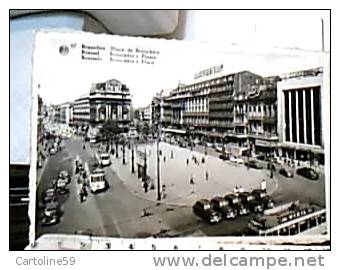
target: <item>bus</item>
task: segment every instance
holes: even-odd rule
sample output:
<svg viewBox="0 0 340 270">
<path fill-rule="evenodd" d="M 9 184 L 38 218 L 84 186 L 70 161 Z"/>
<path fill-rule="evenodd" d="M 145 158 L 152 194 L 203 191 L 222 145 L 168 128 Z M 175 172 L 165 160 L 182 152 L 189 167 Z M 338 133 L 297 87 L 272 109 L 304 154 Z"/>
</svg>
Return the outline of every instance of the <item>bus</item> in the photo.
<svg viewBox="0 0 340 270">
<path fill-rule="evenodd" d="M 105 176 L 104 170 L 100 168 L 93 166 L 93 164 L 89 167 L 87 163 L 85 164 L 88 177 L 88 184 L 92 193 L 95 193 L 105 191 L 108 187 L 108 185 Z"/>
<path fill-rule="evenodd" d="M 313 232 L 320 234 L 327 234 L 326 217 L 326 209 L 318 207 L 314 205 L 305 204 L 297 205 L 293 204 L 291 207 L 281 212 L 276 213 L 269 215 L 262 215 L 255 218 L 249 221 L 248 226 L 251 235 L 266 236 L 288 236 L 300 234 L 309 234 Z"/>
</svg>

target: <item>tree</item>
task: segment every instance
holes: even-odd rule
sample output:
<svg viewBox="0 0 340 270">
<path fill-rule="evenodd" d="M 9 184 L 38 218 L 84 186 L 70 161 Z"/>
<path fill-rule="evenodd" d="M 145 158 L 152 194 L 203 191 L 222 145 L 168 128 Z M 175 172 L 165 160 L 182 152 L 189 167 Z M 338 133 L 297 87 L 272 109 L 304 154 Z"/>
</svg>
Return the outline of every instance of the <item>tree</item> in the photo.
<svg viewBox="0 0 340 270">
<path fill-rule="evenodd" d="M 104 137 L 107 142 L 109 142 L 110 146 L 112 145 L 112 139 L 114 140 L 116 148 L 116 158 L 118 158 L 118 144 L 119 136 L 118 136 L 122 131 L 122 130 L 119 126 L 117 121 L 115 120 L 107 120 L 103 125 L 102 130 Z"/>
<path fill-rule="evenodd" d="M 108 120 L 103 124 L 102 131 L 105 138 L 108 141 L 115 137 L 115 135 L 117 135 L 122 132 L 121 128 L 119 126 L 117 121 L 115 120 Z"/>
</svg>

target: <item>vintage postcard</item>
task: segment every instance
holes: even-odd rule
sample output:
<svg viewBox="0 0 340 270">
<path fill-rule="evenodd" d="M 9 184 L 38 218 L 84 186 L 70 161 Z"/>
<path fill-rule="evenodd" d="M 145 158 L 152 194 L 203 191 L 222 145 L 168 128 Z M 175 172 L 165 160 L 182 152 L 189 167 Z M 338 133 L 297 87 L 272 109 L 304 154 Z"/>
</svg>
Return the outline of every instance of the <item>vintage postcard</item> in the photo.
<svg viewBox="0 0 340 270">
<path fill-rule="evenodd" d="M 37 32 L 33 60 L 32 91 L 35 103 L 32 119 L 31 208 L 31 244 L 36 249 L 151 249 L 150 242 L 153 249 L 190 249 L 225 248 L 239 246 L 252 249 L 266 245 L 281 249 L 288 245 L 311 245 L 317 248 L 328 248 L 330 244 L 329 227 L 329 193 L 330 189 L 329 168 L 329 57 L 327 53 L 296 50 L 263 50 L 226 45 L 90 34 L 79 32 L 42 32 Z"/>
</svg>

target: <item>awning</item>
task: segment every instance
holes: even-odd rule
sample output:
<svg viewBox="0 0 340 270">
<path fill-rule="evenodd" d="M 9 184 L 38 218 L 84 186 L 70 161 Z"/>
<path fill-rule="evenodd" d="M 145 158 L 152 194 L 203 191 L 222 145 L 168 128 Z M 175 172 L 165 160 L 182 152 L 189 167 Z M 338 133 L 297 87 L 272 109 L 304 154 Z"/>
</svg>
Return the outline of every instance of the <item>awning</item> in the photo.
<svg viewBox="0 0 340 270">
<path fill-rule="evenodd" d="M 175 129 L 163 128 L 162 130 L 163 132 L 167 132 L 181 134 L 186 134 L 186 131 L 184 130 Z"/>
</svg>

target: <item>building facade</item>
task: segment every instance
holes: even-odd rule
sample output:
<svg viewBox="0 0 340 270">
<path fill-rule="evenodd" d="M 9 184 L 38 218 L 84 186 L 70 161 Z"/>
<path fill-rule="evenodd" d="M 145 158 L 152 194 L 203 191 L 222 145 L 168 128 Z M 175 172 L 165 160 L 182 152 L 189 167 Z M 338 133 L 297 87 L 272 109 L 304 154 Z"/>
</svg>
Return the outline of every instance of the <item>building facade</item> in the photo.
<svg viewBox="0 0 340 270">
<path fill-rule="evenodd" d="M 234 147 L 253 155 L 262 154 L 280 157 L 291 162 L 306 161 L 324 164 L 324 138 L 322 130 L 322 108 L 324 92 L 323 87 L 323 68 L 317 68 L 308 70 L 293 72 L 279 76 L 263 77 L 248 71 L 241 72 L 220 76 L 210 79 L 190 84 L 180 84 L 166 96 L 156 96 L 152 103 L 152 122 L 160 123 L 164 132 L 211 142 L 224 143 L 229 151 Z"/>
<path fill-rule="evenodd" d="M 76 125 L 96 125 L 110 120 L 114 120 L 118 121 L 120 125 L 128 125 L 131 119 L 130 111 L 131 103 L 131 98 L 130 91 L 125 84 L 123 84 L 117 80 L 112 79 L 107 81 L 99 83 L 94 83 L 90 89 L 90 93 L 75 100 L 73 104 L 73 123 Z"/>
<path fill-rule="evenodd" d="M 162 98 L 159 102 L 155 102 L 155 112 L 159 103 L 160 120 L 165 131 L 180 134 L 186 133 L 189 137 L 195 137 L 201 140 L 221 143 L 223 142 L 236 147 L 242 147 L 248 149 L 250 144 L 255 149 L 258 143 L 262 151 L 270 151 L 272 145 L 269 141 L 277 141 L 277 116 L 276 111 L 277 107 L 276 84 L 278 77 L 266 78 L 248 71 L 243 71 L 236 73 L 220 76 L 206 80 L 202 80 L 189 85 L 179 84 L 177 88 L 172 90 L 168 96 Z"/>
<path fill-rule="evenodd" d="M 278 146 L 281 156 L 289 160 L 301 160 L 313 162 L 324 163 L 324 142 L 322 128 L 322 108 L 324 91 L 323 88 L 323 68 L 316 68 L 287 74 L 283 75 L 278 85 L 278 108 L 279 144 Z"/>
</svg>

